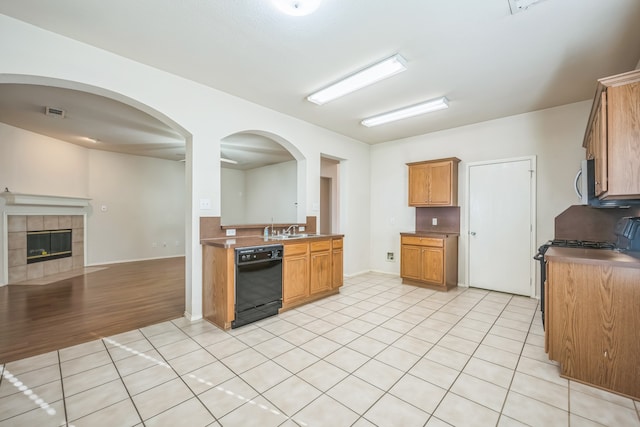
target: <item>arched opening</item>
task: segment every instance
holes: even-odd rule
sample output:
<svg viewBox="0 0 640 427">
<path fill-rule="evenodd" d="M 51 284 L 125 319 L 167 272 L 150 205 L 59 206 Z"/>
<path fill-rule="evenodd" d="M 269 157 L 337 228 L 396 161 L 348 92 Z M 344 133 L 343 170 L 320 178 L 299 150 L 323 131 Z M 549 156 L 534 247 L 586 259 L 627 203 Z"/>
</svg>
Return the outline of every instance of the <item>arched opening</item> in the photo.
<svg viewBox="0 0 640 427">
<path fill-rule="evenodd" d="M 231 134 L 221 140 L 221 225 L 236 225 L 305 222 L 304 188 L 305 164 L 303 155 L 291 142 L 275 134 L 265 131 L 249 130 Z"/>
<path fill-rule="evenodd" d="M 187 169 L 182 161 L 191 149 L 191 134 L 164 114 L 132 98 L 101 88 L 77 82 L 36 76 L 1 74 L 0 79 L 0 107 L 5 124 L 87 149 L 90 154 L 76 157 L 76 162 L 86 161 L 84 168 L 66 177 L 56 176 L 48 180 L 42 177 L 28 181 L 20 180 L 19 172 L 6 175 L 14 184 L 3 184 L 16 192 L 42 194 L 56 193 L 92 198 L 86 210 L 87 224 L 85 265 L 96 265 L 149 259 L 185 256 L 185 264 L 189 265 L 191 238 L 189 228 L 190 209 Z M 68 113 L 67 119 L 45 115 L 45 107 L 59 108 Z M 75 179 L 87 179 L 88 185 L 74 187 L 72 191 L 65 191 L 64 183 Z M 49 160 L 60 163 L 57 168 L 64 169 L 66 160 L 61 156 L 54 156 Z M 185 268 L 183 287 L 190 287 L 190 270 Z M 2 254 L 2 263 L 7 265 L 7 254 Z M 16 102 L 16 95 L 22 96 L 22 105 Z M 20 164 L 19 168 L 28 170 L 30 165 Z M 171 177 L 179 177 L 179 182 L 171 182 Z M 32 168 L 28 173 L 38 175 Z M 21 163 L 25 156 L 19 155 Z M 99 139 L 92 142 L 89 138 Z"/>
</svg>

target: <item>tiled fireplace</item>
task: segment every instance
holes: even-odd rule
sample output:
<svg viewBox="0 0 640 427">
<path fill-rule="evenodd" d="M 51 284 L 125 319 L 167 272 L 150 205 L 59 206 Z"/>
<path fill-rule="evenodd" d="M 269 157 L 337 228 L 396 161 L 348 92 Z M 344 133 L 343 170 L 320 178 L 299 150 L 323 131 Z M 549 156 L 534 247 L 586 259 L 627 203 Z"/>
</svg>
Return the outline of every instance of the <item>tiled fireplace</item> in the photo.
<svg viewBox="0 0 640 427">
<path fill-rule="evenodd" d="M 7 218 L 8 246 L 8 277 L 9 283 L 17 283 L 27 280 L 31 280 L 84 267 L 84 215 L 10 215 Z M 28 263 L 27 256 L 27 236 L 28 232 L 45 231 L 59 231 L 61 230 L 71 230 L 71 256 L 57 259 L 49 259 L 42 262 Z"/>
</svg>

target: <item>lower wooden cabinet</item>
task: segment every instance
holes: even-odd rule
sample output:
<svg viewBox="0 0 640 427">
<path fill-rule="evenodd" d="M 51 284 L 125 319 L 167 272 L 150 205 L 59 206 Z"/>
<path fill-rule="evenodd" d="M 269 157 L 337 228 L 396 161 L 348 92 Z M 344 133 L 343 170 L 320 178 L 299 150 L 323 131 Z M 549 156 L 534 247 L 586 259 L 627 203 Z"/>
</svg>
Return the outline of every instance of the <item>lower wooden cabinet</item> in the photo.
<svg viewBox="0 0 640 427">
<path fill-rule="evenodd" d="M 284 246 L 283 269 L 283 305 L 294 303 L 297 301 L 302 300 L 309 296 L 309 247 L 308 243 L 300 243 L 298 244 L 288 244 Z"/>
<path fill-rule="evenodd" d="M 332 239 L 332 281 L 331 286 L 334 290 L 343 285 L 343 239 Z"/>
<path fill-rule="evenodd" d="M 309 244 L 310 248 L 310 270 L 312 273 L 310 279 L 310 294 L 326 291 L 331 289 L 332 280 L 331 271 L 331 260 L 332 256 L 331 249 L 331 240 L 325 240 L 317 242 L 312 242 Z"/>
<path fill-rule="evenodd" d="M 401 239 L 401 275 L 403 283 L 427 287 L 440 290 L 447 290 L 457 286 L 458 254 L 457 235 L 430 236 L 415 234 L 402 234 Z"/>
<path fill-rule="evenodd" d="M 293 243 L 285 242 L 284 247 L 283 270 L 283 309 L 287 309 L 336 293 L 343 282 L 343 267 L 342 238 L 316 239 L 307 242 Z"/>
<path fill-rule="evenodd" d="M 624 263 L 589 262 L 582 259 L 573 260 L 564 254 L 556 259 L 552 254 L 547 258 L 547 278 L 545 286 L 545 347 L 550 359 L 559 362 L 561 376 L 628 396 L 636 400 L 640 399 L 640 341 L 636 335 L 640 327 L 640 261 Z"/>
</svg>

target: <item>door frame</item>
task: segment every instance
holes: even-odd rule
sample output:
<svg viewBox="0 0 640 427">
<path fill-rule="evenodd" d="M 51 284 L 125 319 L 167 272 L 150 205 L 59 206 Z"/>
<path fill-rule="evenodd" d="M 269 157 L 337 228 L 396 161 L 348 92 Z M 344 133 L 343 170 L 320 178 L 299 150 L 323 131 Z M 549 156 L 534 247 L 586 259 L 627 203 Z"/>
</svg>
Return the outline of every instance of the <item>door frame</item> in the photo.
<svg viewBox="0 0 640 427">
<path fill-rule="evenodd" d="M 537 286 L 535 282 L 536 276 L 536 261 L 532 258 L 536 254 L 537 230 L 537 159 L 536 155 L 508 158 L 474 162 L 467 163 L 465 169 L 466 175 L 465 214 L 464 229 L 463 236 L 466 241 L 465 272 L 465 280 L 468 287 L 470 287 L 470 241 L 469 237 L 470 213 L 470 167 L 494 164 L 516 162 L 526 160 L 530 161 L 531 167 L 530 172 L 532 175 L 530 181 L 530 232 L 529 263 L 530 289 L 529 296 L 533 298 L 538 298 L 536 291 Z"/>
</svg>

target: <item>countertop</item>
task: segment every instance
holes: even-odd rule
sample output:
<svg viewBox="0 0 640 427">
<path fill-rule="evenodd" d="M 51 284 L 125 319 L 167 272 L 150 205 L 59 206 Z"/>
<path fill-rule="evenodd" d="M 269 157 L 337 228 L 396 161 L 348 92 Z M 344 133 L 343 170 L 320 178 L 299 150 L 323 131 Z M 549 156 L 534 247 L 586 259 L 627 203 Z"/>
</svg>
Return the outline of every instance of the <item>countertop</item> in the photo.
<svg viewBox="0 0 640 427">
<path fill-rule="evenodd" d="M 345 236 L 341 234 L 317 235 L 311 234 L 307 237 L 290 239 L 274 239 L 270 238 L 266 239 L 262 236 L 247 236 L 229 237 L 205 239 L 201 239 L 200 243 L 203 245 L 213 246 L 223 248 L 234 248 L 273 245 L 298 243 L 321 239 L 342 238 Z"/>
<path fill-rule="evenodd" d="M 609 265 L 630 268 L 640 268 L 640 252 L 620 252 L 615 250 L 599 249 L 568 248 L 564 247 L 550 247 L 545 253 L 545 258 L 549 261 L 567 262 L 583 264 L 604 265 Z"/>
<path fill-rule="evenodd" d="M 403 236 L 429 237 L 436 237 L 440 238 L 450 236 L 454 237 L 458 237 L 460 233 L 447 232 L 425 231 L 416 231 L 414 232 L 401 232 L 400 235 Z"/>
</svg>

